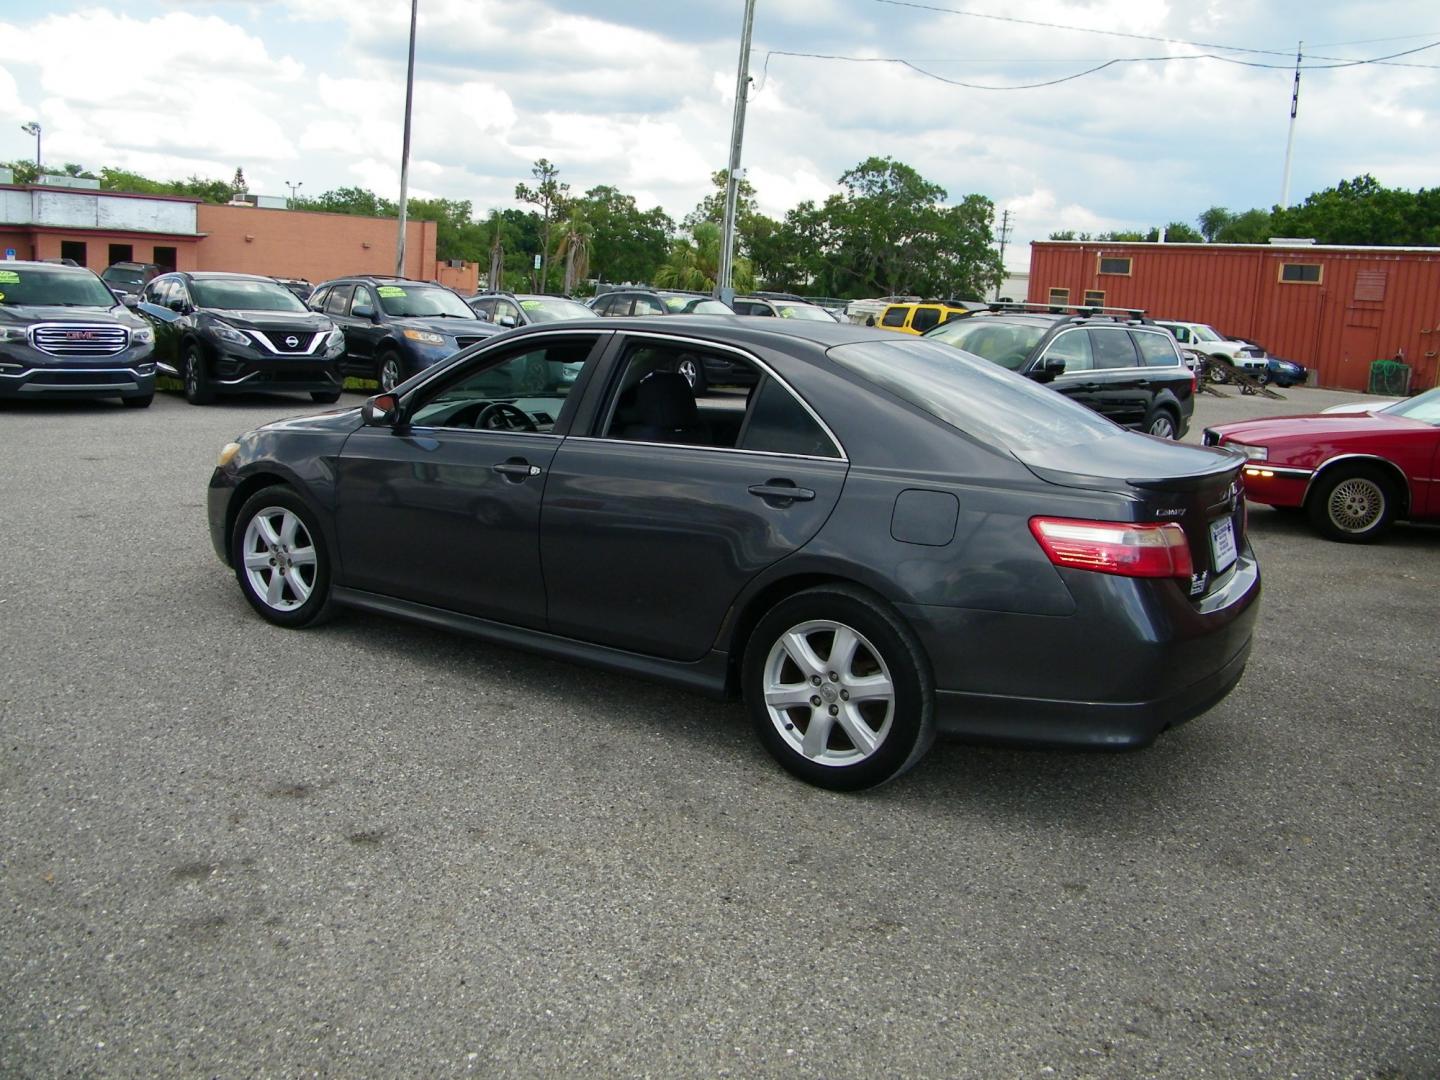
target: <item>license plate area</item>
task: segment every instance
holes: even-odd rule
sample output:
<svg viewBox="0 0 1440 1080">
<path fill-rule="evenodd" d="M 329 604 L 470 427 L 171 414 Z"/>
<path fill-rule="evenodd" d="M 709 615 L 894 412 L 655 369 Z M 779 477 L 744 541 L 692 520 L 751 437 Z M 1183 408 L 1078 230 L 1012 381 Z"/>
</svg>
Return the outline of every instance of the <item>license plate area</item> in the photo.
<svg viewBox="0 0 1440 1080">
<path fill-rule="evenodd" d="M 1230 515 L 1213 521 L 1209 524 L 1211 549 L 1214 568 L 1216 573 L 1222 573 L 1237 560 L 1237 550 L 1234 523 Z"/>
</svg>

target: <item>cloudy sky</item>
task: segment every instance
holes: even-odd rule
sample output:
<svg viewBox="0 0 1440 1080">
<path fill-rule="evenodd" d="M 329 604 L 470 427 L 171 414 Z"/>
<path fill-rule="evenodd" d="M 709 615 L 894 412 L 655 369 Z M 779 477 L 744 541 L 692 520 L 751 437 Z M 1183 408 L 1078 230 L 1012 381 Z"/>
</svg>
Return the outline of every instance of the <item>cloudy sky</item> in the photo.
<svg viewBox="0 0 1440 1080">
<path fill-rule="evenodd" d="M 895 156 L 958 198 L 977 191 L 1014 215 L 1010 265 L 1027 265 L 1025 243 L 1060 228 L 1091 231 L 1191 220 L 1208 206 L 1269 206 L 1280 198 L 1295 46 L 1304 39 L 1308 66 L 1303 78 L 1292 185 L 1293 199 L 1367 171 L 1387 185 L 1414 188 L 1440 184 L 1440 13 L 1431 0 L 1176 0 L 933 0 L 757 0 L 744 161 L 763 210 L 778 216 L 803 198 L 824 199 L 843 171 L 872 154 Z M 397 196 L 409 6 L 402 0 L 153 1 L 142 6 L 30 0 L 0 7 L 0 161 L 33 156 L 34 141 L 19 125 L 40 121 L 45 161 L 122 166 L 156 177 L 228 177 L 241 165 L 253 192 L 283 195 L 294 181 L 305 195 L 354 184 Z M 513 188 L 541 155 L 556 163 L 574 191 L 609 183 L 680 218 L 706 193 L 709 173 L 726 164 L 744 0 L 421 0 L 411 179 L 415 194 L 471 200 L 478 212 L 513 205 Z M 1066 78 L 1118 59 L 1101 71 L 1036 89 L 1016 87 Z M 1390 62 L 1336 66 L 1390 56 Z"/>
</svg>

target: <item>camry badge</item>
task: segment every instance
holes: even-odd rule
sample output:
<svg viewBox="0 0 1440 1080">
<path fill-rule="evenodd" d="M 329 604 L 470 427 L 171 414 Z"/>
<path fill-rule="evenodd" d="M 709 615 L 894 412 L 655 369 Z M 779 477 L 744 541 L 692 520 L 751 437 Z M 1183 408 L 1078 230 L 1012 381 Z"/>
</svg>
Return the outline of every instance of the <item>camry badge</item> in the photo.
<svg viewBox="0 0 1440 1080">
<path fill-rule="evenodd" d="M 287 346 L 291 348 L 296 348 L 299 344 L 299 339 L 293 335 L 285 337 L 284 341 Z"/>
</svg>

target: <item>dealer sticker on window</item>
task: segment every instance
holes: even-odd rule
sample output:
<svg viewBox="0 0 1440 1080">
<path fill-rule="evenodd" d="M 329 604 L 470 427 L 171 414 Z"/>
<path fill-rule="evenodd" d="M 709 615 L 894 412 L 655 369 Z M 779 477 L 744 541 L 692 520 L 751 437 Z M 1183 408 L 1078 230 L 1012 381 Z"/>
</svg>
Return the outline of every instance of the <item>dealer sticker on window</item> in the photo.
<svg viewBox="0 0 1440 1080">
<path fill-rule="evenodd" d="M 1211 522 L 1210 527 L 1212 551 L 1216 572 L 1222 572 L 1237 559 L 1237 552 L 1233 522 L 1229 516 Z"/>
</svg>

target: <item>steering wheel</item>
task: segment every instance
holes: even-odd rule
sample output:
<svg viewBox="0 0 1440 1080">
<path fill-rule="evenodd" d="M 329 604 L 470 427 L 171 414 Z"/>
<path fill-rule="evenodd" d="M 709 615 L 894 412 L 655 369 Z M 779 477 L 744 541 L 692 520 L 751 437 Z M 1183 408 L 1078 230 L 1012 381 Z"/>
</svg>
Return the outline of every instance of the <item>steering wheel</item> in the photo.
<svg viewBox="0 0 1440 1080">
<path fill-rule="evenodd" d="M 487 405 L 476 415 L 473 425 L 474 429 L 503 430 L 517 430 L 532 433 L 538 433 L 538 427 L 529 415 L 517 406 L 509 402 L 497 401 Z"/>
</svg>

